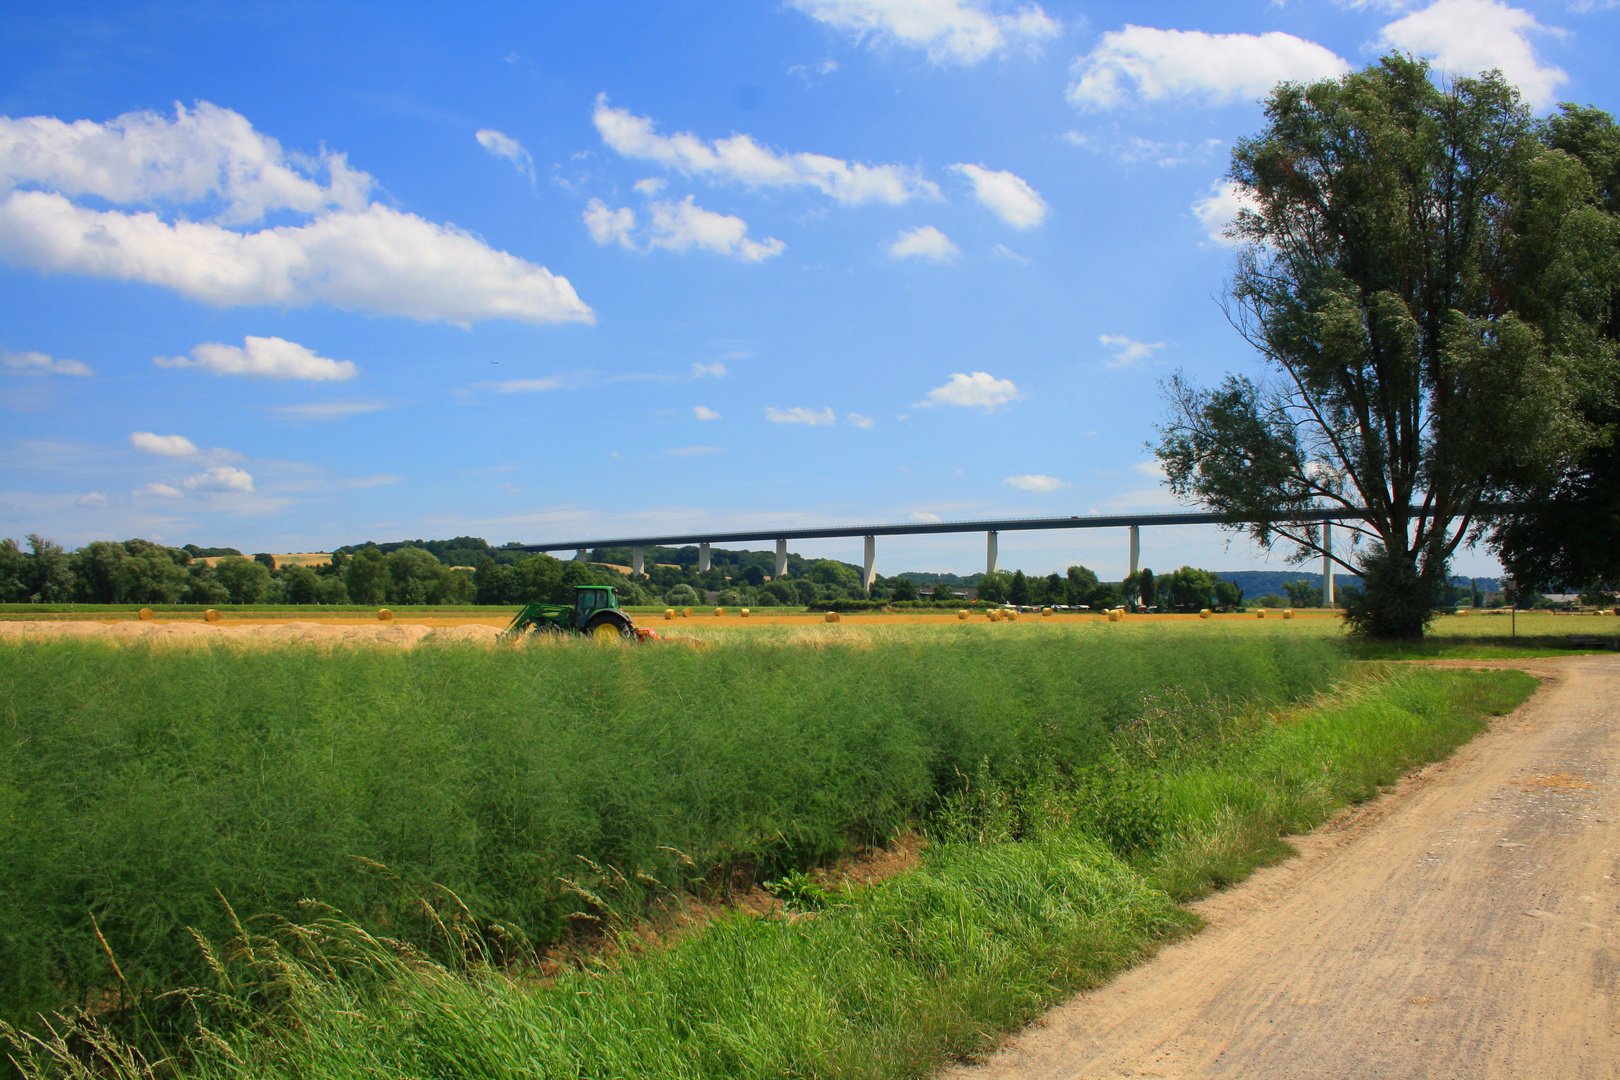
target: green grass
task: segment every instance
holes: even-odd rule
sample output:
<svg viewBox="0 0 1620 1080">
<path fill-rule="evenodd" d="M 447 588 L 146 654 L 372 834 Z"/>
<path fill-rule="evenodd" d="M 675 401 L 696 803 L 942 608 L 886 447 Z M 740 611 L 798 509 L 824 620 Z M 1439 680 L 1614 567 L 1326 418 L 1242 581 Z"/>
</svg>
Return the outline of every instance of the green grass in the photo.
<svg viewBox="0 0 1620 1080">
<path fill-rule="evenodd" d="M 1079 776 L 1107 751 L 1112 731 L 1142 714 L 1144 697 L 1171 683 L 1204 687 L 1223 698 L 1284 706 L 1314 693 L 1344 674 L 1343 650 L 1326 637 L 1206 625 L 1200 635 L 1107 625 L 1043 626 L 773 630 L 710 635 L 719 648 L 603 648 L 581 640 L 524 649 L 167 648 L 97 642 L 10 642 L 0 647 L 0 1017 L 98 1000 L 110 985 L 109 948 L 136 994 L 198 982 L 206 974 L 190 930 L 219 941 L 233 934 L 221 897 L 244 917 L 302 918 L 300 902 L 311 897 L 344 911 L 366 928 L 442 955 L 456 947 L 421 901 L 466 906 L 464 925 L 515 955 L 606 917 L 638 917 L 671 893 L 717 894 L 789 868 L 818 865 L 929 816 L 968 774 L 1023 788 L 1049 775 Z"/>
<path fill-rule="evenodd" d="M 1010 785 L 988 779 L 940 817 L 947 838 L 929 850 L 922 869 L 877 886 L 831 894 L 820 913 L 790 917 L 730 917 L 668 947 L 628 950 L 539 984 L 479 961 L 449 968 L 371 935 L 340 916 L 236 941 L 236 968 L 226 963 L 198 1015 L 205 1025 L 179 1058 L 182 1077 L 324 1079 L 362 1076 L 731 1078 L 928 1076 L 950 1057 L 972 1056 L 1073 990 L 1094 985 L 1198 922 L 1172 902 L 1241 876 L 1285 851 L 1278 835 L 1310 828 L 1342 805 L 1371 796 L 1406 768 L 1440 757 L 1527 696 L 1536 681 L 1521 674 L 1404 669 L 1377 673 L 1313 707 L 1269 717 L 1202 694 L 1164 694 L 1109 740 L 1113 792 L 1130 791 L 1137 817 L 1155 824 L 1143 848 L 1124 856 L 1094 836 L 1099 794 L 1091 786 Z M 29 1076 L 143 1076 L 144 1064 L 123 1041 L 95 1023 L 79 1023 L 56 1039 L 13 1039 Z"/>
<path fill-rule="evenodd" d="M 1509 660 L 1595 652 L 1609 652 L 1613 649 L 1571 648 L 1570 635 L 1594 635 L 1620 645 L 1620 619 L 1610 615 L 1557 615 L 1547 612 L 1519 612 L 1516 619 L 1507 614 L 1477 614 L 1464 617 L 1441 617 L 1430 624 L 1429 633 L 1419 642 L 1382 642 L 1347 639 L 1355 657 L 1368 660 L 1437 659 Z"/>
</svg>

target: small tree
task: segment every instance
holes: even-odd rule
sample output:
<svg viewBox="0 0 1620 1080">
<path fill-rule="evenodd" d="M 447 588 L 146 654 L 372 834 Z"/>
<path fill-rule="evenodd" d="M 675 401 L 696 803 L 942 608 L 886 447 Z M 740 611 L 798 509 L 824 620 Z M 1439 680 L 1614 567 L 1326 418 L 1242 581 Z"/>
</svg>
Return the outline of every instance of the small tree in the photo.
<svg viewBox="0 0 1620 1080">
<path fill-rule="evenodd" d="M 1030 604 L 1030 589 L 1029 582 L 1023 571 L 1020 569 L 1015 571 L 1008 588 L 1007 597 L 1010 602 L 1019 606 L 1024 606 Z"/>
<path fill-rule="evenodd" d="M 1152 607 L 1157 605 L 1157 589 L 1155 576 L 1151 570 L 1144 568 L 1139 573 L 1135 581 L 1135 592 L 1142 607 Z"/>
<path fill-rule="evenodd" d="M 890 597 L 891 601 L 916 601 L 919 596 L 915 582 L 908 578 L 900 577 L 893 580 L 893 585 Z"/>
</svg>

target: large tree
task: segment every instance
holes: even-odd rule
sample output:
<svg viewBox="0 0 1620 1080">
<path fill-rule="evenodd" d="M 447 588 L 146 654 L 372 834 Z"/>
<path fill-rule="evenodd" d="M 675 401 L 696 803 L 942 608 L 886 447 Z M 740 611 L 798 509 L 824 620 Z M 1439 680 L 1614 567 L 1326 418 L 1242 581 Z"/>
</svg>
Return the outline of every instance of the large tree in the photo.
<svg viewBox="0 0 1620 1080">
<path fill-rule="evenodd" d="M 1171 408 L 1156 448 L 1176 495 L 1213 507 L 1267 550 L 1281 544 L 1296 562 L 1323 552 L 1323 533 L 1307 511 L 1323 508 L 1366 511 L 1347 525 L 1357 551 L 1335 544 L 1333 560 L 1362 577 L 1366 587 L 1348 614 L 1357 629 L 1381 637 L 1420 637 L 1458 545 L 1478 536 L 1482 510 L 1505 493 L 1555 476 L 1600 435 L 1586 414 L 1613 366 L 1613 348 L 1596 328 L 1608 291 L 1601 280 L 1614 248 L 1613 218 L 1600 205 L 1587 167 L 1549 142 L 1514 90 L 1495 74 L 1436 87 L 1422 61 L 1390 56 L 1365 70 L 1311 85 L 1281 84 L 1266 101 L 1267 127 L 1234 148 L 1229 176 L 1245 204 L 1230 232 L 1240 248 L 1228 294 L 1228 316 L 1265 362 L 1265 377 L 1229 376 L 1217 389 L 1200 388 L 1178 374 L 1165 384 Z"/>
</svg>

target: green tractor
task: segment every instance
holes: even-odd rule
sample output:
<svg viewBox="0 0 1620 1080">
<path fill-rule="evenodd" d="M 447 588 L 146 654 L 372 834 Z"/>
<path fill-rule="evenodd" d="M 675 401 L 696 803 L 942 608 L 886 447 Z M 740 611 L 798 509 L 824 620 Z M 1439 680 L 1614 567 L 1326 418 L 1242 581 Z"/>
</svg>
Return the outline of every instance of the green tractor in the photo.
<svg viewBox="0 0 1620 1080">
<path fill-rule="evenodd" d="M 502 634 L 502 638 L 520 635 L 531 630 L 543 633 L 576 633 L 590 636 L 598 640 L 617 640 L 640 641 L 657 635 L 652 630 L 638 630 L 621 608 L 615 590 L 610 586 L 577 586 L 575 601 L 572 606 L 544 604 L 537 601 L 527 604 Z"/>
</svg>

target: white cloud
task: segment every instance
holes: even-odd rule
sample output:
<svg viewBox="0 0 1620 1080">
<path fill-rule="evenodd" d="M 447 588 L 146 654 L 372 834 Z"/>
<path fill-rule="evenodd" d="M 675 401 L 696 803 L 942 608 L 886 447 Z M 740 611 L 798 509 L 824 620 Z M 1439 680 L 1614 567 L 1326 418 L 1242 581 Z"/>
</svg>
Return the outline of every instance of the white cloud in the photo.
<svg viewBox="0 0 1620 1080">
<path fill-rule="evenodd" d="M 132 432 L 128 439 L 135 448 L 154 455 L 182 458 L 195 456 L 199 453 L 197 445 L 187 438 L 177 434 L 161 436 L 151 432 Z"/>
<path fill-rule="evenodd" d="M 507 160 L 521 173 L 526 176 L 534 183 L 536 178 L 532 157 L 526 149 L 516 140 L 495 129 L 483 129 L 475 132 L 475 137 L 481 146 L 494 156 Z"/>
<path fill-rule="evenodd" d="M 740 183 L 748 187 L 810 187 L 821 191 L 845 206 L 871 202 L 904 203 L 917 196 L 938 198 L 938 186 L 917 176 L 914 170 L 895 165 L 868 165 L 812 153 L 779 153 L 740 133 L 710 142 L 687 132 L 666 136 L 656 133 L 653 121 L 610 106 L 605 95 L 598 95 L 592 119 L 606 144 L 623 156 L 653 161 L 683 174 Z"/>
<path fill-rule="evenodd" d="M 580 377 L 567 375 L 527 379 L 517 379 L 474 384 L 481 388 L 490 389 L 501 394 L 539 392 L 574 389 L 580 385 Z"/>
<path fill-rule="evenodd" d="M 1558 34 L 1563 32 L 1541 25 L 1531 13 L 1496 0 L 1440 0 L 1383 27 L 1379 48 L 1402 50 L 1431 58 L 1444 73 L 1471 76 L 1499 68 L 1508 81 L 1518 86 L 1525 99 L 1538 109 L 1548 107 L 1557 100 L 1557 88 L 1569 79 L 1563 69 L 1541 63 L 1528 36 L 1533 33 Z"/>
<path fill-rule="evenodd" d="M 1010 171 L 993 171 L 978 165 L 961 163 L 950 166 L 952 170 L 964 175 L 972 182 L 976 199 L 1013 228 L 1023 230 L 1041 224 L 1049 209 L 1048 205 L 1028 183 Z"/>
<path fill-rule="evenodd" d="M 278 144 L 231 110 L 202 103 L 190 111 L 178 106 L 173 121 L 151 113 L 130 113 L 103 124 L 83 120 L 70 124 L 49 117 L 0 120 L 0 260 L 47 273 L 65 272 L 156 285 L 214 306 L 270 304 L 293 308 L 318 303 L 344 309 L 464 325 L 493 317 L 532 322 L 593 321 L 593 315 L 565 278 L 491 246 L 463 230 L 369 202 L 372 177 L 349 168 L 343 155 L 324 152 L 314 160 L 283 153 Z M 307 222 L 243 232 L 228 228 L 257 221 L 272 210 L 310 216 Z M 83 207 L 71 200 L 88 196 L 137 211 Z"/>
<path fill-rule="evenodd" d="M 699 456 L 722 452 L 722 448 L 710 446 L 697 445 L 663 450 L 667 456 L 684 457 Z"/>
<path fill-rule="evenodd" d="M 645 178 L 636 182 L 632 187 L 636 192 L 650 198 L 658 195 L 667 187 L 668 181 L 662 178 Z"/>
<path fill-rule="evenodd" d="M 1212 34 L 1199 31 L 1163 30 L 1126 24 L 1124 29 L 1106 33 L 1090 54 L 1075 61 L 1067 98 L 1080 108 L 1103 110 L 1117 107 L 1133 96 L 1143 101 L 1179 101 L 1213 105 L 1265 96 L 1279 81 L 1312 81 L 1343 75 L 1350 65 L 1325 47 L 1285 33 L 1245 34 Z"/>
<path fill-rule="evenodd" d="M 847 417 L 848 422 L 853 426 L 859 429 L 869 429 L 873 427 L 876 421 L 872 418 L 855 413 L 850 413 Z"/>
<path fill-rule="evenodd" d="M 211 467 L 184 480 L 182 485 L 189 490 L 254 492 L 254 484 L 252 476 L 244 470 L 230 465 L 220 465 Z"/>
<path fill-rule="evenodd" d="M 922 402 L 915 403 L 914 407 L 954 406 L 980 408 L 988 412 L 1022 398 L 1022 394 L 1011 380 L 996 379 L 984 371 L 970 374 L 953 373 L 946 384 L 930 391 Z"/>
<path fill-rule="evenodd" d="M 759 243 L 746 237 L 747 223 L 739 217 L 725 215 L 698 207 L 690 195 L 678 203 L 655 201 L 650 204 L 652 219 L 647 230 L 647 244 L 682 253 L 694 247 L 737 258 L 745 262 L 757 262 L 780 254 L 786 247 L 782 241 L 771 237 Z"/>
<path fill-rule="evenodd" d="M 796 407 L 784 410 L 766 406 L 764 411 L 768 420 L 774 423 L 792 423 L 819 426 L 836 424 L 836 416 L 831 407 L 818 411 L 803 407 Z"/>
<path fill-rule="evenodd" d="M 1067 142 L 1095 153 L 1106 153 L 1127 165 L 1149 160 L 1165 169 L 1194 161 L 1206 160 L 1217 153 L 1224 144 L 1222 139 L 1211 137 L 1195 142 L 1151 140 L 1140 136 L 1132 136 L 1126 139 L 1105 141 L 1097 137 L 1071 130 L 1060 136 Z"/>
<path fill-rule="evenodd" d="M 939 515 L 927 512 L 915 511 L 910 514 L 910 520 L 918 522 L 926 522 L 933 523 L 942 522 L 943 518 Z"/>
<path fill-rule="evenodd" d="M 696 420 L 703 421 L 708 421 L 722 419 L 721 414 L 714 410 L 702 405 L 698 405 L 693 407 L 693 413 Z"/>
<path fill-rule="evenodd" d="M 888 249 L 889 256 L 897 259 L 919 257 L 938 262 L 950 262 L 959 252 L 959 248 L 934 226 L 930 225 L 902 231 Z"/>
<path fill-rule="evenodd" d="M 1071 486 L 1069 483 L 1050 476 L 1035 474 L 1022 475 L 1007 477 L 1002 482 L 1007 485 L 1031 492 L 1044 493 Z"/>
<path fill-rule="evenodd" d="M 1132 467 L 1137 473 L 1151 478 L 1160 480 L 1165 479 L 1167 475 L 1161 463 L 1156 460 L 1135 463 Z"/>
<path fill-rule="evenodd" d="M 0 350 L 0 368 L 13 375 L 47 375 L 51 374 L 84 377 L 94 376 L 93 369 L 78 360 L 54 358 L 46 354 L 35 351 L 16 353 Z"/>
<path fill-rule="evenodd" d="M 83 507 L 106 507 L 109 503 L 107 495 L 101 492 L 89 492 L 75 500 L 77 505 Z"/>
<path fill-rule="evenodd" d="M 1125 336 L 1104 334 L 1099 336 L 1099 342 L 1112 350 L 1114 359 L 1106 365 L 1112 368 L 1119 368 L 1133 365 L 1150 358 L 1155 351 L 1165 348 L 1165 342 L 1149 343 L 1137 341 Z"/>
<path fill-rule="evenodd" d="M 723 363 L 717 361 L 710 363 L 694 362 L 691 376 L 695 378 L 710 376 L 718 378 L 726 376 L 727 370 Z"/>
<path fill-rule="evenodd" d="M 390 402 L 362 399 L 307 403 L 299 405 L 272 407 L 269 411 L 275 418 L 291 422 L 331 421 L 384 410 L 393 407 Z"/>
<path fill-rule="evenodd" d="M 312 350 L 281 338 L 246 336 L 243 348 L 219 343 L 202 343 L 191 350 L 191 358 L 181 356 L 152 358 L 156 366 L 176 368 L 199 368 L 218 376 L 231 375 L 278 380 L 294 379 L 306 381 L 341 381 L 354 377 L 359 371 L 351 361 L 336 361 L 316 355 Z"/>
<path fill-rule="evenodd" d="M 1238 241 L 1226 233 L 1243 209 L 1258 210 L 1258 203 L 1247 191 L 1230 181 L 1220 181 L 1208 193 L 1196 200 L 1190 208 L 1199 221 L 1210 241 L 1227 246 L 1234 246 Z"/>
<path fill-rule="evenodd" d="M 368 174 L 348 168 L 345 155 L 324 152 L 314 160 L 285 154 L 277 141 L 254 130 L 245 116 L 201 101 L 192 110 L 176 103 L 173 121 L 155 112 L 130 112 L 101 124 L 86 120 L 67 123 L 52 117 L 0 118 L 0 187 L 32 185 L 74 196 L 93 196 L 121 205 L 193 205 L 209 202 L 219 209 L 214 219 L 226 224 L 245 224 L 277 209 L 313 214 L 335 209 L 355 212 L 365 206 L 374 181 Z M 325 185 L 315 178 L 323 170 L 328 177 Z"/>
<path fill-rule="evenodd" d="M 600 246 L 615 242 L 634 251 L 636 247 L 632 234 L 636 224 L 634 211 L 629 207 L 611 209 L 599 198 L 592 197 L 588 202 L 582 218 L 595 242 Z"/>
<path fill-rule="evenodd" d="M 1029 257 L 1021 254 L 1001 243 L 997 243 L 992 250 L 992 255 L 1027 266 L 1033 264 L 1033 260 Z"/>
<path fill-rule="evenodd" d="M 183 497 L 183 492 L 176 486 L 169 484 L 157 482 L 153 482 L 133 491 L 132 494 L 137 496 L 144 495 L 154 495 L 165 498 L 178 499 Z"/>
<path fill-rule="evenodd" d="M 934 63 L 974 64 L 1014 46 L 1032 47 L 1060 33 L 1060 25 L 1035 4 L 1027 4 L 1011 14 L 996 14 L 988 3 L 971 0 L 792 0 L 793 6 L 821 22 L 853 34 L 858 41 L 867 36 L 925 50 Z"/>
<path fill-rule="evenodd" d="M 790 75 L 798 75 L 808 87 L 814 83 L 812 76 L 819 76 L 823 77 L 837 71 L 839 67 L 837 61 L 829 57 L 815 64 L 796 64 L 788 67 L 786 72 Z"/>
<path fill-rule="evenodd" d="M 567 321 L 594 323 L 594 315 L 567 280 L 539 266 L 490 247 L 472 234 L 375 204 L 360 212 L 328 214 L 302 226 L 281 226 L 243 235 L 211 224 L 184 221 L 169 224 L 151 212 L 130 214 L 77 207 L 58 193 L 16 191 L 0 203 L 0 259 L 46 272 L 68 272 L 157 285 L 214 306 L 272 304 L 296 308 L 320 302 L 341 309 L 466 325 L 489 318 L 506 318 L 538 324 Z"/>
</svg>

